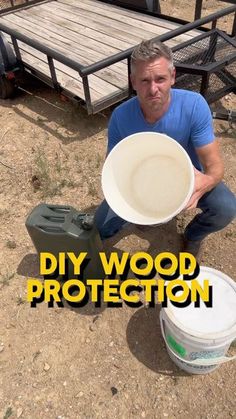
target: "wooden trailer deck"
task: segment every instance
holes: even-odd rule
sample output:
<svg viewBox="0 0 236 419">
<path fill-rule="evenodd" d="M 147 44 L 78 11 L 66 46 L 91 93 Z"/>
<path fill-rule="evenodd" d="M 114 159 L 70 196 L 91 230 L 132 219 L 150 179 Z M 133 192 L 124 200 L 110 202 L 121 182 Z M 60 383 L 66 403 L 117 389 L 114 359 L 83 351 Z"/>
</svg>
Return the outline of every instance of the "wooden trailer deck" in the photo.
<svg viewBox="0 0 236 419">
<path fill-rule="evenodd" d="M 182 25 L 143 13 L 129 10 L 113 5 L 104 3 L 94 0 L 53 0 L 36 4 L 3 14 L 0 18 L 0 22 L 33 40 L 56 51 L 86 67 L 103 59 L 114 55 L 138 44 L 144 39 L 151 39 L 175 29 Z M 92 106 L 101 103 L 107 98 L 114 98 L 114 103 L 128 96 L 128 77 L 127 60 L 115 63 L 88 76 L 89 86 Z M 61 86 L 74 96 L 86 101 L 82 79 L 76 71 L 60 62 L 54 60 L 57 79 Z M 33 68 L 51 78 L 50 71 L 46 54 L 18 40 L 22 60 L 26 67 Z M 172 47 L 196 37 L 200 32 L 195 29 L 166 41 L 167 45 Z M 11 37 L 6 35 L 7 39 L 11 42 Z"/>
</svg>

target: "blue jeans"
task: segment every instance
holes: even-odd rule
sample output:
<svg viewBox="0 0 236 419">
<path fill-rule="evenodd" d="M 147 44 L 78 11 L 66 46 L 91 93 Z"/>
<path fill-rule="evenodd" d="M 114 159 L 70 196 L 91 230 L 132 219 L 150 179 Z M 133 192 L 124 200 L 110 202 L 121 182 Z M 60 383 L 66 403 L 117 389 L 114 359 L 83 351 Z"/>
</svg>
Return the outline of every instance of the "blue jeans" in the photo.
<svg viewBox="0 0 236 419">
<path fill-rule="evenodd" d="M 228 225 L 233 220 L 236 215 L 236 198 L 232 192 L 228 188 L 225 184 L 221 182 L 209 192 L 208 192 L 198 201 L 198 206 L 202 211 L 201 213 L 196 215 L 193 219 L 187 226 L 185 230 L 184 235 L 187 240 L 196 241 L 204 239 L 208 234 L 213 233 L 222 229 Z M 95 222 L 102 240 L 112 236 L 122 229 L 123 226 L 128 223 L 113 212 L 105 200 L 104 200 L 98 208 L 95 214 Z"/>
</svg>

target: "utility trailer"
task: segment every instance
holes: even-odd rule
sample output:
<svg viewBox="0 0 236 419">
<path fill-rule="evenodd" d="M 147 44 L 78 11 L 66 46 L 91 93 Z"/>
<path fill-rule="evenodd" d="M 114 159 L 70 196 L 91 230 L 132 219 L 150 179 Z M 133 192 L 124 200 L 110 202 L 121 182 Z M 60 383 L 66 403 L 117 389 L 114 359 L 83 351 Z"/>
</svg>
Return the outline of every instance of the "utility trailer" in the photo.
<svg viewBox="0 0 236 419">
<path fill-rule="evenodd" d="M 8 98 L 13 94 L 15 78 L 20 71 L 29 72 L 64 95 L 81 102 L 86 107 L 88 114 L 94 114 L 128 97 L 133 93 L 129 78 L 130 58 L 133 48 L 144 39 L 158 39 L 172 48 L 177 72 L 176 87 L 183 87 L 201 92 L 210 103 L 229 93 L 236 90 L 236 9 L 235 0 L 225 0 L 233 4 L 201 19 L 202 0 L 195 0 L 195 21 L 189 22 L 161 14 L 159 1 L 141 0 L 27 0 L 22 4 L 17 6 L 11 1 L 11 7 L 0 12 L 0 98 Z M 233 15 L 232 31 L 229 35 L 216 29 L 218 18 Z M 211 30 L 202 26 L 211 22 Z"/>
</svg>

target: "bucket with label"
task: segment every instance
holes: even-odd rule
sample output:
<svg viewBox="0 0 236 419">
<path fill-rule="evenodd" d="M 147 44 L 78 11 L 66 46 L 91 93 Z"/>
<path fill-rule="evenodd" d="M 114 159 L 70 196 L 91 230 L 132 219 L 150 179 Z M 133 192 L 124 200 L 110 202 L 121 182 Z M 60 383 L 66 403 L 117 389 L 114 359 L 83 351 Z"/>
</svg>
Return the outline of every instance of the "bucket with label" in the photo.
<svg viewBox="0 0 236 419">
<path fill-rule="evenodd" d="M 125 138 L 116 145 L 109 154 L 104 164 L 102 174 L 102 187 L 105 198 L 112 210 L 119 216 L 125 220 L 135 224 L 148 225 L 161 224 L 167 222 L 184 209 L 192 194 L 194 186 L 194 172 L 192 163 L 187 153 L 181 145 L 175 140 L 163 134 L 152 132 L 141 132 L 129 136 Z"/>
<path fill-rule="evenodd" d="M 231 278 L 217 270 L 207 267 L 201 266 L 199 275 L 196 279 L 202 287 L 203 281 L 207 279 L 212 287 L 212 307 L 207 307 L 204 302 L 200 299 L 200 306 L 196 308 L 194 302 L 185 307 L 177 307 L 170 301 L 168 301 L 167 307 L 161 309 L 160 316 L 160 322 L 162 335 L 166 345 L 169 356 L 178 367 L 192 374 L 206 374 L 216 369 L 221 364 L 236 359 L 236 355 L 227 357 L 227 353 L 232 343 L 236 338 L 236 284 Z M 187 281 L 187 282 L 191 289 L 191 281 Z"/>
</svg>

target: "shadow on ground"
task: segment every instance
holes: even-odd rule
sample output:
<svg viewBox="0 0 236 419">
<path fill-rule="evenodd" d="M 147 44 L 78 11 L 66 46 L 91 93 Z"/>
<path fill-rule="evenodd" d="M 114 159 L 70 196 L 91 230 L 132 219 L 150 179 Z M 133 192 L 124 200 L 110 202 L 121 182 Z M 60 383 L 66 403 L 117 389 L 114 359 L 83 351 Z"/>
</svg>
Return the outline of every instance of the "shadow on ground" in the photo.
<svg viewBox="0 0 236 419">
<path fill-rule="evenodd" d="M 110 113 L 109 110 L 93 115 L 89 116 L 80 103 L 71 101 L 65 97 L 55 92 L 54 90 L 26 73 L 19 81 L 19 85 L 14 98 L 1 101 L 1 105 L 15 111 L 14 112 L 18 115 L 32 124 L 41 128 L 47 133 L 52 135 L 65 144 L 69 144 L 75 141 L 82 141 L 87 138 L 98 133 L 107 128 L 108 117 Z"/>
<path fill-rule="evenodd" d="M 137 360 L 156 373 L 160 373 L 169 376 L 190 376 L 188 374 L 178 368 L 171 360 L 168 355 L 161 333 L 159 321 L 159 316 L 161 305 L 157 305 L 153 308 L 148 308 L 144 307 L 136 311 L 129 321 L 126 332 L 127 343 L 131 352 Z"/>
<path fill-rule="evenodd" d="M 182 240 L 181 235 L 177 231 L 177 223 L 176 219 L 174 219 L 163 225 L 154 226 L 128 225 L 114 236 L 104 241 L 104 247 L 106 252 L 118 252 L 119 255 L 123 250 L 128 251 L 136 248 L 136 252 L 145 251 L 153 257 L 162 252 L 170 252 L 176 254 L 180 251 Z M 144 243 L 142 247 L 142 242 Z M 123 246 L 124 239 L 125 241 Z"/>
</svg>

